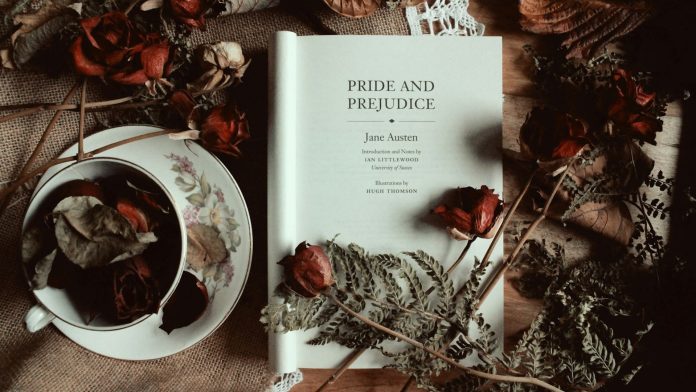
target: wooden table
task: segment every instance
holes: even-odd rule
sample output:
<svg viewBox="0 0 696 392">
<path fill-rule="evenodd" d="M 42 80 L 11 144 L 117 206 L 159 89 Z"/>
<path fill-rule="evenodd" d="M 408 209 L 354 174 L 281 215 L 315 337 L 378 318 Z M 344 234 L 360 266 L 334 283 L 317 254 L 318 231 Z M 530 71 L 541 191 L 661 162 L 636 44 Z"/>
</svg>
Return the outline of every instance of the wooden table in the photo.
<svg viewBox="0 0 696 392">
<path fill-rule="evenodd" d="M 549 43 L 547 38 L 523 32 L 518 25 L 519 15 L 516 1 L 502 0 L 471 0 L 469 11 L 476 19 L 486 25 L 486 35 L 499 35 L 503 37 L 503 91 L 505 95 L 503 121 L 503 149 L 519 150 L 517 139 L 520 126 L 534 104 L 535 89 L 531 79 L 532 63 L 523 50 L 524 45 L 529 44 L 540 49 Z M 354 391 L 395 392 L 400 391 L 408 377 L 391 370 L 367 370 L 351 369 L 324 391 Z M 514 277 L 514 273 L 508 273 L 505 278 L 505 305 L 504 330 L 506 347 L 513 343 L 521 330 L 526 329 L 540 308 L 540 301 L 525 299 L 510 285 L 510 279 Z M 656 165 L 671 177 L 674 173 L 681 126 L 680 109 L 671 105 L 664 119 L 664 131 L 658 135 L 658 147 L 646 146 L 645 151 L 656 160 Z M 571 261 L 587 257 L 592 250 L 592 239 L 587 233 L 546 220 L 532 237 L 541 238 L 566 244 L 566 257 Z M 314 391 L 333 373 L 333 369 L 303 369 L 304 381 L 292 390 L 297 392 Z M 504 200 L 513 200 L 527 176 L 504 164 Z M 535 216 L 529 208 L 523 204 L 508 228 L 505 238 L 505 253 L 509 252 L 515 244 L 510 232 L 525 227 Z M 420 390 L 412 386 L 413 391 Z M 565 241 L 572 236 L 572 241 Z"/>
</svg>

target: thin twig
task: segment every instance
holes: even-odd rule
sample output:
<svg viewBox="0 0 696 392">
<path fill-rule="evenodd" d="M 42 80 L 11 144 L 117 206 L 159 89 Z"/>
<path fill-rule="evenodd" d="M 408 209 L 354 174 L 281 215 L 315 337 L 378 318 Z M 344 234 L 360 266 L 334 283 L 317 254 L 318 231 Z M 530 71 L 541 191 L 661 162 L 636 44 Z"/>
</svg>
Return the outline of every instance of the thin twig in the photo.
<svg viewBox="0 0 696 392">
<path fill-rule="evenodd" d="M 377 330 L 409 344 L 424 351 L 469 374 L 474 376 L 499 382 L 520 383 L 535 385 L 548 390 L 556 392 L 561 392 L 563 391 L 541 380 L 530 377 L 523 377 L 488 373 L 467 367 L 461 364 L 455 360 L 439 352 L 435 351 L 419 342 L 407 336 L 383 326 L 356 312 L 344 304 L 332 293 L 323 293 L 344 311 L 369 326 Z"/>
<path fill-rule="evenodd" d="M 567 166 L 558 179 L 542 210 L 540 214 L 527 229 L 522 236 L 511 253 L 497 270 L 492 279 L 488 281 L 479 297 L 482 304 L 486 299 L 492 290 L 505 273 L 514 262 L 522 249 L 526 241 L 529 237 L 536 229 L 541 222 L 547 217 L 548 211 L 554 199 L 561 187 L 563 182 L 577 159 L 576 158 L 569 162 Z"/>
<path fill-rule="evenodd" d="M 9 121 L 26 116 L 36 113 L 42 110 L 42 109 L 35 107 L 30 108 L 24 109 L 18 112 L 6 115 L 0 116 L 0 123 Z"/>
<path fill-rule="evenodd" d="M 47 110 L 63 110 L 76 111 L 80 110 L 80 105 L 64 103 L 46 102 L 33 102 L 31 103 L 23 103 L 11 105 L 0 106 L 0 111 L 24 109 L 33 109 L 37 111 Z M 88 110 L 108 107 L 121 104 L 136 99 L 134 95 L 129 97 L 125 97 L 110 99 L 103 101 L 88 102 L 85 106 Z M 160 100 L 152 100 L 156 102 Z"/>
<path fill-rule="evenodd" d="M 84 139 L 85 117 L 85 109 L 88 79 L 85 79 L 82 84 L 81 96 L 80 101 L 79 126 L 78 133 L 78 149 L 77 160 L 80 161 L 84 159 Z"/>
<path fill-rule="evenodd" d="M 337 370 L 326 380 L 322 384 L 315 392 L 320 392 L 340 378 L 344 373 L 363 353 L 367 351 L 367 348 L 360 348 L 355 350 L 348 356 Z"/>
<path fill-rule="evenodd" d="M 60 110 L 53 115 L 37 144 L 17 177 L 20 178 L 26 174 L 38 157 L 48 137 L 64 111 Z M 62 103 L 67 103 L 74 95 L 81 83 L 78 80 L 72 87 L 64 98 Z M 5 198 L 0 203 L 0 216 L 6 211 L 10 198 Z"/>
<path fill-rule="evenodd" d="M 128 15 L 132 10 L 141 0 L 133 0 L 124 11 L 124 14 Z"/>
<path fill-rule="evenodd" d="M 128 102 L 135 99 L 135 96 L 129 96 L 120 98 L 102 101 L 89 102 L 84 105 L 86 112 L 94 112 L 124 110 L 152 106 L 160 104 L 167 105 L 168 103 L 166 98 L 160 98 L 138 102 Z M 25 104 L 19 104 L 0 106 L 0 111 L 24 109 L 25 110 L 0 117 L 0 123 L 36 113 L 42 111 L 54 111 L 58 110 L 71 111 L 80 111 L 80 105 L 73 104 L 45 103 L 29 103 Z M 229 86 L 219 86 L 212 89 L 193 92 L 192 96 L 197 97 L 222 90 Z"/>
<path fill-rule="evenodd" d="M 50 161 L 31 171 L 19 178 L 8 187 L 0 190 L 0 201 L 2 201 L 9 197 L 22 185 L 36 176 L 42 174 L 51 167 L 60 164 L 77 160 L 77 155 L 60 158 L 57 158 Z M 106 151 L 126 144 L 132 142 L 172 133 L 178 132 L 179 130 L 166 129 L 132 137 L 116 142 L 109 144 L 91 151 L 84 154 L 85 157 L 88 158 Z"/>
</svg>

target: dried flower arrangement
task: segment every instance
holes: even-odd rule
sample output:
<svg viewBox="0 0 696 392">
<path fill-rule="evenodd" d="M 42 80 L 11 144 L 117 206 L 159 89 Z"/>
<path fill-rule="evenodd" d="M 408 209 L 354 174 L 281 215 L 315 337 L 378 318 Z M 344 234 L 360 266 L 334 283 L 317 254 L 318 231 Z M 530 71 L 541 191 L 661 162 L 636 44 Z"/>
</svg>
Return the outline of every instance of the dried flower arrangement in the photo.
<svg viewBox="0 0 696 392">
<path fill-rule="evenodd" d="M 0 215 L 7 208 L 14 193 L 21 187 L 54 165 L 80 161 L 124 144 L 164 135 L 177 139 L 194 140 L 209 151 L 237 158 L 242 155 L 240 144 L 251 137 L 247 117 L 232 98 L 223 103 L 222 92 L 231 92 L 241 80 L 250 63 L 237 42 L 219 42 L 193 47 L 189 39 L 193 29 L 205 29 L 205 19 L 226 12 L 246 11 L 273 5 L 272 1 L 154 1 L 93 1 L 48 0 L 44 1 L 17 1 L 10 5 L 4 23 L 13 25 L 9 46 L 0 50 L 3 67 L 12 72 L 40 69 L 50 74 L 76 74 L 80 77 L 61 103 L 34 103 L 5 106 L 0 109 L 11 113 L 0 116 L 0 123 L 45 111 L 55 111 L 54 115 L 19 175 L 0 191 Z M 87 187 L 83 185 L 57 205 L 68 213 L 85 217 L 85 227 L 94 229 L 97 223 L 108 221 L 124 238 L 112 241 L 116 248 L 97 259 L 84 260 L 80 255 L 70 254 L 70 246 L 61 246 L 54 259 L 42 258 L 37 264 L 35 256 L 27 265 L 38 289 L 53 281 L 55 287 L 63 287 L 66 280 L 87 274 L 112 276 L 114 292 L 99 296 L 108 299 L 94 309 L 94 313 L 107 314 L 111 309 L 116 322 L 128 321 L 146 313 L 156 311 L 160 301 L 156 274 L 151 273 L 153 265 L 141 256 L 147 243 L 139 229 L 162 220 L 143 203 L 127 205 L 120 201 L 106 207 L 90 198 L 95 192 L 84 194 L 85 189 L 98 189 L 109 200 L 126 188 L 97 185 Z M 117 112 L 119 123 L 137 122 L 164 125 L 165 129 L 121 140 L 90 151 L 84 149 L 85 114 L 92 111 Z M 191 323 L 201 315 L 209 302 L 207 288 L 193 275 L 185 271 L 181 282 L 165 309 L 163 329 L 168 332 Z M 53 160 L 37 165 L 37 160 L 46 141 L 64 111 L 79 111 L 78 154 Z M 121 97 L 98 102 L 86 102 L 89 82 L 94 79 L 100 80 L 109 93 Z M 196 236 L 198 248 L 209 248 L 217 238 L 217 228 L 210 227 L 216 236 Z M 43 250 L 43 244 L 24 241 L 30 254 Z M 63 238 L 71 239 L 69 230 L 56 233 L 58 244 Z M 130 255 L 123 261 L 114 261 L 113 257 L 123 253 Z M 81 98 L 78 105 L 68 103 L 79 92 Z M 105 127 L 115 123 L 107 116 L 101 125 Z M 104 241 L 96 245 L 104 252 Z M 31 239 L 30 230 L 24 240 Z"/>
<path fill-rule="evenodd" d="M 357 357 L 370 348 L 391 359 L 389 366 L 411 376 L 403 391 L 414 381 L 427 390 L 463 391 L 594 390 L 610 382 L 628 384 L 648 359 L 639 354 L 644 337 L 653 328 L 657 302 L 645 293 L 660 290 L 659 272 L 667 252 L 663 237 L 655 228 L 654 219 L 666 219 L 672 211 L 662 200 L 648 197 L 648 188 L 671 192 L 674 179 L 666 178 L 643 149 L 644 144 L 656 144 L 670 94 L 654 90 L 651 74 L 633 71 L 621 56 L 606 52 L 589 60 L 568 59 L 564 50 L 545 57 L 527 48 L 536 70 L 535 77 L 543 104 L 532 109 L 519 131 L 520 152 L 508 157 L 533 168 L 520 193 L 506 209 L 488 187 L 460 189 L 461 206 L 437 205 L 431 211 L 440 217 L 452 239 L 467 241 L 461 255 L 447 271 L 440 262 L 419 250 L 400 254 L 371 254 L 356 244 L 339 245 L 336 238 L 319 247 L 302 244 L 282 262 L 286 280 L 276 291 L 282 302 L 267 305 L 260 319 L 269 331 L 318 330 L 310 344 L 337 343 L 354 350 L 320 389 L 336 381 Z M 543 299 L 543 309 L 513 347 L 501 356 L 495 352 L 502 345 L 478 311 L 494 284 L 511 268 L 522 273 L 513 283 L 524 297 Z M 600 258 L 571 263 L 565 260 L 563 245 L 534 240 L 532 234 L 547 217 L 592 231 L 603 237 L 608 251 Z M 487 282 L 483 280 L 493 248 L 523 200 L 528 200 L 538 216 L 523 230 L 514 247 Z M 491 240 L 484 258 L 469 261 L 474 267 L 462 287 L 456 290 L 449 276 L 465 258 L 472 241 Z M 394 341 L 408 344 L 394 351 Z"/>
</svg>

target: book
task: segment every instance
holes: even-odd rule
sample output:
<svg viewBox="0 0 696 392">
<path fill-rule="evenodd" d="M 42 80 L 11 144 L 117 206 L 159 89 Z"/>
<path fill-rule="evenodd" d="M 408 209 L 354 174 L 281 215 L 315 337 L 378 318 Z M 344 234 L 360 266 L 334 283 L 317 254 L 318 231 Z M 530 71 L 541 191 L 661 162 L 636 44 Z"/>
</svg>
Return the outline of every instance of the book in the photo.
<svg viewBox="0 0 696 392">
<path fill-rule="evenodd" d="M 282 268 L 277 263 L 303 241 L 319 245 L 339 234 L 336 241 L 345 245 L 354 242 L 372 253 L 396 253 L 422 249 L 447 267 L 455 261 L 465 243 L 449 238 L 442 225 L 433 225 L 428 217 L 445 192 L 457 187 L 486 185 L 502 197 L 503 183 L 501 151 L 502 135 L 502 43 L 500 37 L 373 36 L 298 36 L 291 32 L 277 32 L 272 40 L 269 56 L 268 294 L 271 302 L 274 290 L 283 278 Z M 290 372 L 300 368 L 337 368 L 351 350 L 334 343 L 318 346 L 305 344 L 317 330 L 269 335 L 270 365 L 278 373 Z M 502 337 L 503 295 L 501 281 L 491 293 L 481 310 L 498 335 Z M 482 258 L 490 240 L 476 240 L 465 261 L 452 276 L 456 287 L 464 283 L 475 257 Z M 353 364 L 354 368 L 382 367 L 388 362 L 380 353 L 368 351 Z M 491 257 L 494 262 L 502 259 L 502 240 Z"/>
</svg>

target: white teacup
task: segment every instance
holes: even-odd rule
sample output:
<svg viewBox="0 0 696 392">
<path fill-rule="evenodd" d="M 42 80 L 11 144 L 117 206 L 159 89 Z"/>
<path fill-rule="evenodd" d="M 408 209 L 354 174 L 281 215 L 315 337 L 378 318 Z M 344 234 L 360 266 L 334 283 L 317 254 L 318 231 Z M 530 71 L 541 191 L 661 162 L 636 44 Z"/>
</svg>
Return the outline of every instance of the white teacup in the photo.
<svg viewBox="0 0 696 392">
<path fill-rule="evenodd" d="M 172 196 L 158 179 L 141 167 L 127 161 L 115 158 L 98 158 L 88 159 L 72 164 L 56 173 L 35 192 L 29 204 L 23 223 L 23 231 L 26 231 L 45 209 L 43 205 L 57 188 L 63 184 L 76 179 L 94 180 L 103 179 L 111 176 L 124 174 L 148 179 L 158 187 L 167 198 L 171 206 L 170 213 L 175 214 L 175 219 L 178 224 L 179 237 L 172 239 L 157 239 L 161 241 L 167 241 L 167 246 L 178 246 L 179 251 L 173 250 L 173 254 L 178 254 L 178 259 L 171 260 L 178 263 L 176 273 L 173 280 L 162 297 L 160 303 L 160 310 L 173 294 L 184 270 L 186 259 L 186 250 L 187 240 L 184 220 Z M 48 286 L 32 292 L 39 303 L 29 310 L 25 317 L 26 328 L 30 332 L 36 332 L 52 322 L 56 318 L 77 327 L 90 330 L 105 331 L 125 328 L 143 321 L 153 314 L 146 314 L 128 323 L 116 324 L 100 317 L 87 321 L 84 309 L 80 308 L 66 290 Z"/>
</svg>

